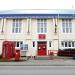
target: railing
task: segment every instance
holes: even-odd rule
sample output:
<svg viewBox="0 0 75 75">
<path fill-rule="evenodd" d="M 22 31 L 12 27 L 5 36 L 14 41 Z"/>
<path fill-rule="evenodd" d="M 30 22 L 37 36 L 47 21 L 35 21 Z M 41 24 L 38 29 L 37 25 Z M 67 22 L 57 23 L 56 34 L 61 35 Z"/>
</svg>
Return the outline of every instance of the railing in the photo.
<svg viewBox="0 0 75 75">
<path fill-rule="evenodd" d="M 48 55 L 49 55 L 53 52 L 54 55 L 57 55 L 58 54 L 58 50 L 48 50 Z"/>
</svg>

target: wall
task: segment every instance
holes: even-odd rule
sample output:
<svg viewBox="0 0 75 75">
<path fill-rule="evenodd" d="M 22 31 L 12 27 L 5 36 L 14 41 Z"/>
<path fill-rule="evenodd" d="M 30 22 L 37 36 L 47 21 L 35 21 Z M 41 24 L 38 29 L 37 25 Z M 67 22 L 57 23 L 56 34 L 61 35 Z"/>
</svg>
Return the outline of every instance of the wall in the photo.
<svg viewBox="0 0 75 75">
<path fill-rule="evenodd" d="M 58 27 L 56 28 L 58 29 L 56 34 L 54 33 L 55 29 L 55 19 L 48 18 L 47 21 L 47 28 L 46 39 L 42 40 L 38 39 L 37 26 L 37 19 L 34 18 L 30 19 L 30 29 L 29 27 L 30 34 L 26 33 L 28 32 L 28 19 L 26 18 L 25 17 L 22 21 L 22 29 L 21 33 L 12 33 L 12 19 L 4 19 L 4 33 L 3 34 L 1 33 L 3 20 L 1 18 L 0 21 L 0 53 L 1 55 L 2 47 L 2 43 L 4 40 L 17 41 L 22 41 L 28 44 L 29 44 L 29 50 L 26 55 L 29 55 L 27 56 L 32 55 L 34 56 L 37 55 L 37 41 L 47 41 L 47 50 L 58 50 L 58 48 L 61 48 L 61 41 L 64 40 L 75 40 L 75 26 L 74 28 L 75 24 L 74 26 L 75 22 L 75 19 L 72 20 L 73 24 L 72 22 L 73 26 L 72 25 L 73 32 L 71 33 L 66 34 L 68 33 L 62 33 L 62 20 L 60 19 L 56 21 Z M 52 44 L 51 43 L 51 47 L 49 47 L 49 42 L 50 40 Z M 35 41 L 35 47 L 33 47 L 33 41 Z"/>
</svg>

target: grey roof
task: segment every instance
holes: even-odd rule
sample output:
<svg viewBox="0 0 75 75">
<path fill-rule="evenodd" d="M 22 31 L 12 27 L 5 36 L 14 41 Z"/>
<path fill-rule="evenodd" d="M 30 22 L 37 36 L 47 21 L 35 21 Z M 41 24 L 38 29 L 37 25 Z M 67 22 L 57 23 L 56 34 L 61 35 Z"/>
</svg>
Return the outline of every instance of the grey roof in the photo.
<svg viewBox="0 0 75 75">
<path fill-rule="evenodd" d="M 37 9 L 31 10 L 27 9 L 29 10 L 25 9 L 27 10 L 10 10 L 4 11 L 0 11 L 0 15 L 3 14 L 75 14 L 75 10 L 71 9 L 49 9 L 51 10 L 47 9 L 49 10 L 45 9 L 44 10 L 42 9 Z"/>
</svg>

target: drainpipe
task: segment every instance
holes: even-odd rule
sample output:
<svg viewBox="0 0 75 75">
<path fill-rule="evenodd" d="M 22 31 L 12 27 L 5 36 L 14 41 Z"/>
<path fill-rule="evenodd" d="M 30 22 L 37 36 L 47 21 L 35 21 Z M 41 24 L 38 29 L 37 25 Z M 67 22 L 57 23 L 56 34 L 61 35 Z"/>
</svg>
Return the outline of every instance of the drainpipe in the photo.
<svg viewBox="0 0 75 75">
<path fill-rule="evenodd" d="M 3 35 L 4 31 L 4 16 L 2 20 L 2 25 L 1 32 Z"/>
<path fill-rule="evenodd" d="M 28 19 L 27 23 L 28 27 L 27 33 L 29 36 L 30 32 L 30 17 L 28 17 L 27 21 Z"/>
<path fill-rule="evenodd" d="M 55 19 L 55 32 L 53 33 L 57 34 L 57 28 L 56 17 Z"/>
</svg>

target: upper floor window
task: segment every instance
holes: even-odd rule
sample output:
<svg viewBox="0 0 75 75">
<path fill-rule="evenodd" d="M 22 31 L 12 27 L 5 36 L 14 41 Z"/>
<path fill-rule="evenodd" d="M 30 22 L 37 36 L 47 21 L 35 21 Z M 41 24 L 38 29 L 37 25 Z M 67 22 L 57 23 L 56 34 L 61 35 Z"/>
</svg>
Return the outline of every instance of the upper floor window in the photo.
<svg viewBox="0 0 75 75">
<path fill-rule="evenodd" d="M 37 32 L 40 33 L 47 33 L 47 19 L 37 19 Z"/>
<path fill-rule="evenodd" d="M 13 33 L 20 33 L 21 31 L 22 20 L 20 19 L 13 19 L 12 30 Z"/>
<path fill-rule="evenodd" d="M 72 33 L 72 20 L 70 19 L 62 19 L 62 27 L 63 33 Z"/>
</svg>

